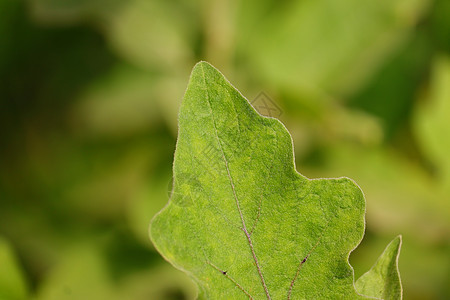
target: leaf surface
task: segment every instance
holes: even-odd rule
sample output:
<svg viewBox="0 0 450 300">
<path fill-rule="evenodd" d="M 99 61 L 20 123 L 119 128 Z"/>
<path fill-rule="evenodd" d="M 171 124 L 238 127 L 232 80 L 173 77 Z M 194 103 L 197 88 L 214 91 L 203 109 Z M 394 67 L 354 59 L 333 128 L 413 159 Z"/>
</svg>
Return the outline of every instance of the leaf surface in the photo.
<svg viewBox="0 0 450 300">
<path fill-rule="evenodd" d="M 388 245 L 375 264 L 368 272 L 364 274 L 356 281 L 355 286 L 358 292 L 365 295 L 380 299 L 402 299 L 402 288 L 398 266 L 398 259 L 402 241 L 401 236 L 398 236 Z"/>
<path fill-rule="evenodd" d="M 363 298 L 354 289 L 353 270 L 348 262 L 349 253 L 359 244 L 364 232 L 365 201 L 362 192 L 354 182 L 347 178 L 310 180 L 295 171 L 292 141 L 287 129 L 277 120 L 259 115 L 242 95 L 228 82 L 220 72 L 206 62 L 200 62 L 194 69 L 180 109 L 179 122 L 179 133 L 173 166 L 174 178 L 172 194 L 168 205 L 153 219 L 150 230 L 152 240 L 159 252 L 176 267 L 188 273 L 198 285 L 200 299 L 282 299 L 329 298 L 352 299 Z"/>
</svg>

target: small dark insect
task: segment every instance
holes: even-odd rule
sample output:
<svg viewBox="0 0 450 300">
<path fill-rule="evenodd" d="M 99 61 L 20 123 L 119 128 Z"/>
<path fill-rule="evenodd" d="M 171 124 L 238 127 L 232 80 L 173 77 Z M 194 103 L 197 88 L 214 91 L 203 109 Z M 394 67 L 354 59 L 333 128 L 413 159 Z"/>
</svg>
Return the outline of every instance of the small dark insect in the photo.
<svg viewBox="0 0 450 300">
<path fill-rule="evenodd" d="M 222 274 L 225 275 L 227 274 L 227 271 L 222 271 Z"/>
<path fill-rule="evenodd" d="M 301 263 L 303 264 L 304 263 L 307 261 L 308 256 L 304 258 Z"/>
</svg>

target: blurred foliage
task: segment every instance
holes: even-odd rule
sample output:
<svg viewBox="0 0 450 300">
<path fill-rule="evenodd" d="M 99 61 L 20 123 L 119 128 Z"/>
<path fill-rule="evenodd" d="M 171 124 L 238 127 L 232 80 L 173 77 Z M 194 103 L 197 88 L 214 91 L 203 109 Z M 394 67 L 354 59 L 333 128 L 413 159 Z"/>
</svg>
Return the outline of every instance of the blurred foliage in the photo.
<svg viewBox="0 0 450 300">
<path fill-rule="evenodd" d="M 22 271 L 18 265 L 17 259 L 10 246 L 4 239 L 0 239 L 0 264 L 2 267 L 2 271 L 0 274 L 0 299 L 14 299 L 18 300 L 27 298 L 28 290 Z"/>
<path fill-rule="evenodd" d="M 388 241 L 401 232 L 404 237 L 400 266 L 406 299 L 445 299 L 450 297 L 450 135 L 450 2 L 446 0 L 339 1 L 335 0 L 264 1 L 116 0 L 0 0 L 0 236 L 0 297 L 9 299 L 192 299 L 196 292 L 184 275 L 171 267 L 155 252 L 147 237 L 149 219 L 167 202 L 177 127 L 177 112 L 192 66 L 199 60 L 207 60 L 220 69 L 251 101 L 262 89 L 283 109 L 281 119 L 293 134 L 298 170 L 310 177 L 348 176 L 360 184 L 367 198 L 367 236 L 351 257 L 357 276 L 369 268 Z"/>
</svg>

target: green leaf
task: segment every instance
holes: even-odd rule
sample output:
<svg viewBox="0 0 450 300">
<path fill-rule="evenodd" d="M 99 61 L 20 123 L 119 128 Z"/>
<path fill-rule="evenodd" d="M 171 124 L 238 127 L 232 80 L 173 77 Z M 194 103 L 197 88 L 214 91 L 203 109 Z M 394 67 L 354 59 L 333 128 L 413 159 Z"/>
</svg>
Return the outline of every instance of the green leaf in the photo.
<svg viewBox="0 0 450 300">
<path fill-rule="evenodd" d="M 450 160 L 448 154 L 450 150 L 450 120 L 449 116 L 450 112 L 450 57 L 442 56 L 437 59 L 434 63 L 429 94 L 427 98 L 417 108 L 414 118 L 414 128 L 422 150 L 427 157 L 434 165 L 437 171 L 437 179 L 441 181 L 443 185 L 450 188 Z"/>
<path fill-rule="evenodd" d="M 389 244 L 373 266 L 368 272 L 364 274 L 356 281 L 355 286 L 358 292 L 364 295 L 381 299 L 402 299 L 402 288 L 398 266 L 398 259 L 400 252 L 402 240 L 401 236 L 398 236 Z"/>
<path fill-rule="evenodd" d="M 11 300 L 28 299 L 28 289 L 26 281 L 23 274 L 13 250 L 7 241 L 0 237 L 0 299 L 7 299 Z"/>
<path fill-rule="evenodd" d="M 107 299 L 112 300 L 116 299 L 113 288 L 114 286 L 108 272 L 108 266 L 106 263 L 105 256 L 101 253 L 99 245 L 91 241 L 77 241 L 76 246 L 69 247 L 63 254 L 62 257 L 54 267 L 46 273 L 46 275 L 41 281 L 36 297 L 37 300 L 59 300 L 82 299 Z"/>
<path fill-rule="evenodd" d="M 366 1 L 352 0 L 344 2 L 337 0 L 293 1 L 281 3 L 271 0 L 242 1 L 237 35 L 238 39 L 237 48 L 243 62 L 251 66 L 256 76 L 291 91 L 318 93 L 331 93 L 335 95 L 347 95 L 362 87 L 384 61 L 406 41 L 417 23 L 425 13 L 430 2 L 429 0 L 394 0 Z M 324 97 L 324 99 L 336 99 Z"/>
<path fill-rule="evenodd" d="M 277 120 L 259 115 L 242 95 L 228 82 L 220 72 L 206 62 L 200 62 L 194 69 L 180 110 L 179 121 L 179 133 L 173 166 L 174 178 L 173 188 L 169 204 L 153 219 L 150 230 L 151 239 L 159 252 L 176 267 L 186 272 L 199 285 L 199 298 L 218 299 L 265 299 L 340 298 L 351 299 L 364 298 L 354 289 L 353 270 L 348 261 L 349 253 L 360 243 L 364 230 L 365 199 L 359 187 L 349 178 L 310 180 L 295 171 L 292 140 L 284 125 Z"/>
<path fill-rule="evenodd" d="M 30 0 L 28 5 L 31 17 L 41 23 L 57 25 L 88 23 L 98 28 L 105 36 L 111 45 L 113 50 L 128 61 L 146 69 L 160 68 L 166 72 L 171 69 L 185 65 L 186 61 L 190 61 L 194 56 L 193 49 L 200 16 L 196 13 L 202 10 L 192 2 L 184 0 L 176 1 L 152 0 L 154 1 L 138 0 L 129 1 L 123 0 Z"/>
</svg>

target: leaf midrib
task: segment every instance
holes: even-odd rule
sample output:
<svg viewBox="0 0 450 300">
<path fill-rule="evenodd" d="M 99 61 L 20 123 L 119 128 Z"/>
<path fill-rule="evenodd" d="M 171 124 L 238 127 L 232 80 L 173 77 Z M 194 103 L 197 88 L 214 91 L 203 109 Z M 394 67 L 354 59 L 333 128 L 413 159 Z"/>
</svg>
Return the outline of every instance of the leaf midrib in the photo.
<svg viewBox="0 0 450 300">
<path fill-rule="evenodd" d="M 267 299 L 271 299 L 269 291 L 264 279 L 260 265 L 254 249 L 250 234 L 249 233 L 246 226 L 245 221 L 236 192 L 234 184 L 225 154 L 223 150 L 222 144 L 220 139 L 218 135 L 218 132 L 210 100 L 208 87 L 206 83 L 206 77 L 203 64 L 201 64 L 202 75 L 203 79 L 203 83 L 205 88 L 206 98 L 211 115 L 214 131 L 215 137 L 217 140 L 222 156 L 223 161 L 224 161 L 228 177 L 235 201 L 243 227 L 241 229 L 244 233 L 247 239 L 258 273 L 262 286 L 267 297 Z"/>
</svg>

